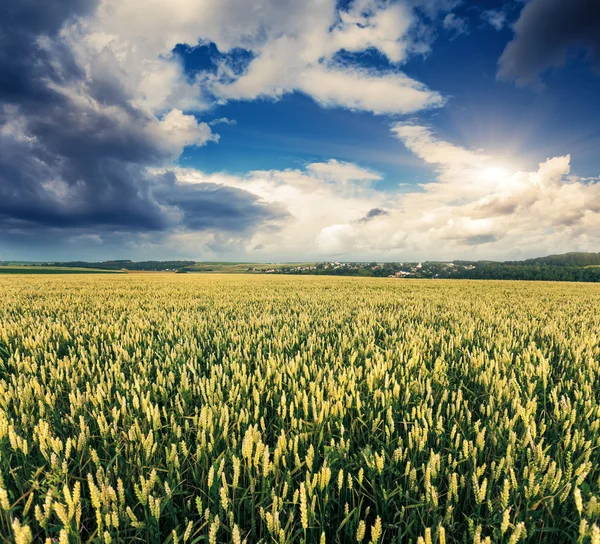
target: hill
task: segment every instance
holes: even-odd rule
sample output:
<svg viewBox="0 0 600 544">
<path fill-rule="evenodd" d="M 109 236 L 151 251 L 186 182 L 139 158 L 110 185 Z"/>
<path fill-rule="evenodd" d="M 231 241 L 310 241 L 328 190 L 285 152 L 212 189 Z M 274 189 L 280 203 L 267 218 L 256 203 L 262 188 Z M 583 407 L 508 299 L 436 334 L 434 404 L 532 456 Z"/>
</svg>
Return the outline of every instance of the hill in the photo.
<svg viewBox="0 0 600 544">
<path fill-rule="evenodd" d="M 542 265 L 561 266 L 595 266 L 600 265 L 600 253 L 570 252 L 563 254 L 556 254 L 543 257 L 529 259 L 522 261 L 516 261 L 515 264 L 530 265 L 534 265 L 538 264 Z"/>
</svg>

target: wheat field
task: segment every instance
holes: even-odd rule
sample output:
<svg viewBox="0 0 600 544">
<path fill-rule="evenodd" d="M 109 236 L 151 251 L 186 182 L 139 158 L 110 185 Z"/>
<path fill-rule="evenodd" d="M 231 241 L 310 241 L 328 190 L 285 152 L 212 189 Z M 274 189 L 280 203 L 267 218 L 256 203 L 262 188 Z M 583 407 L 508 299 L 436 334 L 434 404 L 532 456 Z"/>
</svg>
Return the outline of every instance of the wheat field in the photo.
<svg viewBox="0 0 600 544">
<path fill-rule="evenodd" d="M 0 276 L 0 534 L 3 542 L 99 542 L 247 543 L 342 542 L 484 543 L 489 542 L 600 542 L 600 286 L 587 284 L 397 280 L 348 278 L 141 274 L 117 276 Z"/>
</svg>

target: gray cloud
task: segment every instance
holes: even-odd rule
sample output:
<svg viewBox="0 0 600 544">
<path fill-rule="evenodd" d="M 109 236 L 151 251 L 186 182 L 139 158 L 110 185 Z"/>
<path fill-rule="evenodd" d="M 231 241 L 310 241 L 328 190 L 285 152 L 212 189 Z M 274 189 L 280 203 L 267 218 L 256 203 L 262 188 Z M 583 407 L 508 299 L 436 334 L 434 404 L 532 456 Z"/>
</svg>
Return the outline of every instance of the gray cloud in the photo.
<svg viewBox="0 0 600 544">
<path fill-rule="evenodd" d="M 259 197 L 247 191 L 237 188 L 209 182 L 201 183 L 188 183 L 178 184 L 173 173 L 167 173 L 164 178 L 167 182 L 156 191 L 160 201 L 166 205 L 173 206 L 184 215 L 180 223 L 188 229 L 198 231 L 209 229 L 215 229 L 224 231 L 243 232 L 257 225 L 267 223 L 274 224 L 288 217 L 288 212 L 284 207 L 263 202 Z"/>
<path fill-rule="evenodd" d="M 463 240 L 465 244 L 473 246 L 479 245 L 496 242 L 499 238 L 495 235 L 491 234 L 485 235 L 476 235 L 468 237 Z"/>
<path fill-rule="evenodd" d="M 372 208 L 358 221 L 361 222 L 368 222 L 378 217 L 389 215 L 388 211 L 382 208 Z"/>
<path fill-rule="evenodd" d="M 101 66 L 85 74 L 61 38 L 60 31 L 66 23 L 93 12 L 97 4 L 91 0 L 22 0 L 8 3 L 0 9 L 0 227 L 4 238 L 50 232 L 60 241 L 61 231 L 66 237 L 74 234 L 128 232 L 163 232 L 170 229 L 204 230 L 210 228 L 241 232 L 285 217 L 285 210 L 268 205 L 250 192 L 207 184 L 192 187 L 176 183 L 173 176 L 154 174 L 152 169 L 176 157 L 177 149 L 201 132 L 192 117 L 185 117 L 187 133 L 173 137 L 171 124 L 159 122 L 152 114 L 135 106 L 119 79 L 101 67 L 111 60 L 99 56 L 92 61 Z M 210 129 L 204 124 L 206 141 L 210 141 Z M 176 118 L 175 125 L 179 130 L 182 118 Z"/>
<path fill-rule="evenodd" d="M 483 22 L 491 26 L 498 31 L 502 30 L 507 23 L 507 19 L 506 14 L 503 10 L 498 10 L 490 9 L 482 12 L 480 16 Z"/>
<path fill-rule="evenodd" d="M 96 7 L 96 0 L 49 0 L 42 2 L 31 0 L 4 2 L 0 11 L 0 102 L 18 102 L 24 105 L 33 105 L 39 100 L 53 94 L 43 78 L 49 78 L 53 81 L 63 81 L 80 73 L 65 47 L 61 52 L 63 60 L 59 68 L 51 63 L 46 50 L 39 44 L 39 37 L 54 40 L 65 22 L 74 16 L 90 14 Z"/>
<path fill-rule="evenodd" d="M 495 217 L 514 214 L 522 204 L 526 206 L 532 204 L 532 202 L 527 200 L 524 195 L 512 195 L 508 197 L 503 196 L 499 197 L 495 197 L 477 204 L 472 212 L 472 217 L 478 218 Z"/>
<path fill-rule="evenodd" d="M 520 85 L 539 84 L 539 76 L 548 69 L 561 67 L 567 62 L 569 54 L 573 49 L 584 50 L 598 67 L 600 62 L 600 3 L 596 0 L 532 0 L 525 5 L 515 26 L 515 38 L 508 44 L 499 60 L 498 76 L 503 79 L 514 81 Z"/>
</svg>

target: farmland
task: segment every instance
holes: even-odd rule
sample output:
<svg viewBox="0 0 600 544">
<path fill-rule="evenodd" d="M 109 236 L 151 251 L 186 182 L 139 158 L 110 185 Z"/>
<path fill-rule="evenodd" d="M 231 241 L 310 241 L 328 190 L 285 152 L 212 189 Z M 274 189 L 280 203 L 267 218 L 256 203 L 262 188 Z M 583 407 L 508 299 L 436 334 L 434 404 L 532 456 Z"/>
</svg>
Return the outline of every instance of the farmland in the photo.
<svg viewBox="0 0 600 544">
<path fill-rule="evenodd" d="M 0 539 L 6 542 L 191 542 L 341 542 L 483 543 L 488 542 L 600 542 L 600 286 L 593 284 L 396 280 L 330 277 L 193 274 L 174 275 L 0 276 Z"/>
</svg>

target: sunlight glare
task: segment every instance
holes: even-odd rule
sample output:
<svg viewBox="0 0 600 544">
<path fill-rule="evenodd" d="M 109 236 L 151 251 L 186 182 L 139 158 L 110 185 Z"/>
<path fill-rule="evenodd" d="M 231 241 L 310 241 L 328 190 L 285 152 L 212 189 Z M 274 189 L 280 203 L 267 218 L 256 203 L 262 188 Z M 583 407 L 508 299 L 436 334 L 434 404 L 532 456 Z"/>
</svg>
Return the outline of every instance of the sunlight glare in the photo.
<svg viewBox="0 0 600 544">
<path fill-rule="evenodd" d="M 500 166 L 491 166 L 482 170 L 480 174 L 483 179 L 490 181 L 499 181 L 509 176 L 510 175 L 508 169 Z"/>
</svg>

